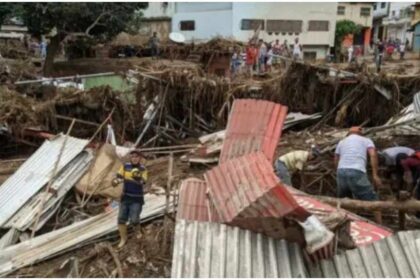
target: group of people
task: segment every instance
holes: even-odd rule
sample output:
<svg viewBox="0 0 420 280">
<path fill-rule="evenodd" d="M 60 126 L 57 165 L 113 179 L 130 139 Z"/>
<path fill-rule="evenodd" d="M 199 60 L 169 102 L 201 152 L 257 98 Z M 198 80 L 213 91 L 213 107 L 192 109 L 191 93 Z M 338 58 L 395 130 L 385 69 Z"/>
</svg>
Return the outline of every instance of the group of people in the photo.
<svg viewBox="0 0 420 280">
<path fill-rule="evenodd" d="M 299 43 L 299 38 L 296 38 L 294 43 L 290 47 L 286 39 L 281 45 L 278 39 L 275 42 L 267 43 L 260 39 L 257 41 L 253 39 L 249 41 L 244 54 L 240 48 L 235 49 L 231 59 L 231 72 L 233 78 L 240 72 L 245 61 L 246 72 L 251 78 L 255 72 L 261 74 L 267 72 L 271 72 L 273 63 L 274 64 L 278 61 L 278 56 L 293 58 L 294 60 L 301 59 L 302 47 Z"/>
<path fill-rule="evenodd" d="M 406 50 L 409 44 L 408 38 L 405 42 L 400 41 L 399 39 L 395 40 L 387 39 L 389 40 L 380 41 L 382 40 L 377 40 L 374 45 L 374 53 L 375 61 L 378 73 L 380 72 L 382 61 L 383 63 L 384 56 L 387 58 L 391 58 L 394 53 L 397 52 L 400 54 L 400 60 L 403 60 L 405 55 Z"/>
<path fill-rule="evenodd" d="M 400 146 L 387 148 L 377 153 L 374 142 L 363 135 L 362 127 L 352 127 L 345 138 L 340 141 L 336 147 L 334 160 L 337 171 L 337 196 L 341 198 L 348 197 L 366 201 L 373 201 L 378 200 L 378 189 L 383 186 L 379 170 L 380 165 L 384 170 L 383 177 L 391 180 L 398 200 L 402 192 L 413 193 L 416 199 L 420 199 L 420 150 Z M 144 164 L 144 159 L 140 151 L 134 149 L 130 154 L 130 161 L 122 165 L 112 182 L 113 187 L 123 184 L 118 217 L 118 227 L 120 238 L 119 248 L 124 247 L 127 241 L 127 223 L 134 227 L 138 227 L 141 213 L 144 202 L 144 190 L 148 177 L 148 172 Z M 291 174 L 297 171 L 302 170 L 307 162 L 321 155 L 320 150 L 313 144 L 310 149 L 293 151 L 280 156 L 275 163 L 275 171 L 280 180 L 287 185 L 292 186 Z M 381 213 L 377 211 L 373 213 L 376 222 L 382 223 Z M 370 162 L 373 185 L 369 179 L 367 168 L 368 158 Z M 415 215 L 420 219 L 420 212 Z"/>
<path fill-rule="evenodd" d="M 398 199 L 400 199 L 400 193 L 404 192 L 409 194 L 413 193 L 416 199 L 420 199 L 420 151 L 407 147 L 393 147 L 377 152 L 373 141 L 363 135 L 363 130 L 359 127 L 352 127 L 349 131 L 347 137 L 340 141 L 336 147 L 334 160 L 337 171 L 337 196 L 340 198 L 348 197 L 360 200 L 371 201 L 378 200 L 378 189 L 383 186 L 381 178 L 379 174 L 379 166 L 385 168 L 384 177 L 392 180 L 392 185 L 397 187 L 394 190 Z M 293 151 L 279 157 L 275 163 L 276 174 L 283 183 L 292 186 L 291 175 L 298 170 L 302 170 L 306 162 L 320 155 L 320 151 L 313 145 L 310 150 Z M 367 172 L 367 168 L 368 157 L 370 162 L 373 184 L 370 182 Z M 382 223 L 381 213 L 378 211 L 373 213 L 376 222 Z M 420 219 L 420 212 L 415 215 Z"/>
</svg>

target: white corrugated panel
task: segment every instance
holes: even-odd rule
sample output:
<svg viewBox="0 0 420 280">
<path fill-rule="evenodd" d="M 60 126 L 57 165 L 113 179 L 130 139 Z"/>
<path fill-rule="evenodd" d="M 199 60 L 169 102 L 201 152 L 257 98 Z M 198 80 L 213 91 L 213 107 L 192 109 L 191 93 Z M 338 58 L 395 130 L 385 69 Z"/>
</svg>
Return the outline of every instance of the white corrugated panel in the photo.
<svg viewBox="0 0 420 280">
<path fill-rule="evenodd" d="M 118 208 L 106 213 L 104 213 L 51 232 L 44 234 L 15 245 L 8 247 L 0 252 L 0 278 L 20 268 L 57 256 L 77 247 L 117 230 L 117 222 Z M 151 194 L 145 194 L 145 204 L 141 216 L 141 222 L 145 222 L 164 214 L 166 203 L 166 197 L 163 195 L 160 196 Z M 169 211 L 173 210 L 172 201 L 169 202 Z"/>
<path fill-rule="evenodd" d="M 15 244 L 19 237 L 20 233 L 19 231 L 13 228 L 11 229 L 1 237 L 0 242 L 0 249 L 3 249 L 11 245 Z"/>
<path fill-rule="evenodd" d="M 297 244 L 289 243 L 284 240 L 278 240 L 246 230 L 217 223 L 177 220 L 175 234 L 171 278 L 214 278 L 282 278 L 309 277 L 306 272 L 301 248 Z"/>
<path fill-rule="evenodd" d="M 419 253 L 420 231 L 409 231 L 407 232 L 400 232 L 368 246 L 361 247 L 353 250 L 349 250 L 335 256 L 333 259 L 321 261 L 319 264 L 309 267 L 311 277 L 320 278 L 380 278 L 420 278 L 420 255 Z"/>
<path fill-rule="evenodd" d="M 60 135 L 53 139 L 45 141 L 41 147 L 7 180 L 0 186 L 0 226 L 2 226 L 33 196 L 49 181 L 56 159 L 57 159 L 65 137 L 64 135 Z M 80 153 L 88 143 L 88 140 L 84 140 L 72 137 L 68 137 L 58 168 L 58 172 Z"/>
<path fill-rule="evenodd" d="M 3 227 L 10 228 L 12 227 L 23 231 L 27 230 L 34 222 L 37 214 L 40 210 L 44 196 L 48 197 L 44 201 L 42 215 L 37 226 L 37 231 L 41 228 L 58 207 L 65 195 L 77 182 L 84 174 L 88 170 L 90 162 L 93 160 L 93 155 L 91 151 L 84 151 L 77 156 L 67 165 L 62 170 L 52 184 L 51 188 L 57 190 L 57 195 L 55 196 L 50 193 L 45 193 L 45 187 L 37 194 L 28 201 Z"/>
</svg>

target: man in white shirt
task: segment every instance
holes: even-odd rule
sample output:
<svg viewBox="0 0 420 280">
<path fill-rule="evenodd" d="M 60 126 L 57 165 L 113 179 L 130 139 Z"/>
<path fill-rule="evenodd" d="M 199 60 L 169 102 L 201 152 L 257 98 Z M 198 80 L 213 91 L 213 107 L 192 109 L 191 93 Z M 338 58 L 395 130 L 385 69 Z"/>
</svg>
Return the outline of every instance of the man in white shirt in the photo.
<svg viewBox="0 0 420 280">
<path fill-rule="evenodd" d="M 295 38 L 295 42 L 293 46 L 293 60 L 297 60 L 300 59 L 302 50 L 302 46 L 299 43 L 299 38 Z"/>
<path fill-rule="evenodd" d="M 405 43 L 400 43 L 399 47 L 400 59 L 401 60 L 405 59 L 404 58 L 406 45 L 405 44 Z"/>
<path fill-rule="evenodd" d="M 338 187 L 337 194 L 339 198 L 350 197 L 361 200 L 370 201 L 378 200 L 378 196 L 371 184 L 366 173 L 367 155 L 369 154 L 373 180 L 376 191 L 382 183 L 378 175 L 378 161 L 375 146 L 372 140 L 362 136 L 362 131 L 360 127 L 352 127 L 349 132 L 349 135 L 338 143 L 335 153 L 335 163 L 337 167 L 337 183 Z M 380 212 L 374 212 L 376 221 L 381 224 L 381 216 Z"/>
<path fill-rule="evenodd" d="M 353 45 L 349 45 L 351 46 L 348 48 L 348 63 L 350 64 L 352 62 L 353 54 Z"/>
</svg>

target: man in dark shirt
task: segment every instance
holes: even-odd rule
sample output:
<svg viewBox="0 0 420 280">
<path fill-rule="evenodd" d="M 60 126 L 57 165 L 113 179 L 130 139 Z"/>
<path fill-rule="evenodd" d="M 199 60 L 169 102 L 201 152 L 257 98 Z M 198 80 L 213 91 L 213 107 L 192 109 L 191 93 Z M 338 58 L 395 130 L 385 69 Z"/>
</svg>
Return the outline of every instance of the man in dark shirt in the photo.
<svg viewBox="0 0 420 280">
<path fill-rule="evenodd" d="M 136 150 L 130 152 L 130 162 L 125 164 L 121 167 L 112 183 L 114 187 L 123 181 L 123 188 L 120 202 L 118 218 L 118 228 L 120 236 L 120 242 L 117 248 L 121 249 L 127 242 L 127 222 L 129 221 L 131 226 L 139 224 L 140 216 L 144 202 L 144 191 L 143 189 L 148 177 L 147 171 L 145 167 L 141 162 L 141 153 Z"/>
<path fill-rule="evenodd" d="M 410 188 L 414 191 L 414 195 L 417 200 L 420 200 L 420 151 L 416 151 L 413 155 L 402 160 L 401 159 L 401 164 L 404 170 L 404 180 L 409 187 Z M 419 220 L 420 216 L 420 212 L 416 212 L 416 216 Z"/>
<path fill-rule="evenodd" d="M 377 43 L 377 53 L 376 60 L 377 72 L 379 73 L 381 69 L 382 59 L 383 59 L 384 45 L 382 41 L 381 43 L 380 39 Z"/>
<path fill-rule="evenodd" d="M 157 58 L 159 55 L 159 49 L 160 41 L 158 37 L 157 36 L 157 32 L 153 32 L 153 34 L 151 38 L 150 36 L 149 42 L 149 46 L 151 50 L 151 54 L 152 58 Z"/>
</svg>

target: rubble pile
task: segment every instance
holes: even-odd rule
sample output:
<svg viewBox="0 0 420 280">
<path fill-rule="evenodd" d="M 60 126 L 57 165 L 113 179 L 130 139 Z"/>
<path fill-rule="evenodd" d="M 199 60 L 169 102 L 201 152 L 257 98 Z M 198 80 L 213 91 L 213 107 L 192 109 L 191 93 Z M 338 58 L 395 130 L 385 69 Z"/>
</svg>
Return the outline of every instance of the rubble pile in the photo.
<svg viewBox="0 0 420 280">
<path fill-rule="evenodd" d="M 354 207 L 354 200 L 336 200 L 337 180 L 333 157 L 336 144 L 347 135 L 349 126 L 360 125 L 379 149 L 401 144 L 419 150 L 419 106 L 420 76 L 373 74 L 363 65 L 354 68 L 286 61 L 280 70 L 251 78 L 241 75 L 234 79 L 207 74 L 207 65 L 212 56 L 228 54 L 243 44 L 227 39 L 217 38 L 204 44 L 183 45 L 161 50 L 169 59 L 106 60 L 102 68 L 115 73 L 123 70 L 125 82 L 136 85 L 122 92 L 105 85 L 83 90 L 71 86 L 41 85 L 35 69 L 25 66 L 25 62 L 14 62 L 13 67 L 0 73 L 5 82 L 0 88 L 0 154 L 9 156 L 0 160 L 0 276 L 31 277 L 143 277 L 255 276 L 238 267 L 267 267 L 257 272 L 259 276 L 277 275 L 306 277 L 317 275 L 314 268 L 341 256 L 397 238 L 396 230 L 418 229 L 419 223 L 410 217 L 401 228 L 402 214 L 411 217 L 420 207 L 416 200 L 397 201 L 391 180 L 383 179 L 384 185 L 378 192 L 381 202 L 391 206 L 383 211 L 383 225 L 372 222 L 372 208 Z M 142 153 L 149 176 L 145 190 L 145 203 L 141 216 L 141 227 L 129 228 L 129 240 L 125 247 L 117 252 L 117 219 L 122 187 L 112 185 L 116 173 L 135 147 Z M 290 151 L 307 150 L 315 146 L 320 154 L 292 175 L 292 185 L 288 186 L 276 176 L 273 166 L 274 160 Z M 81 68 L 92 74 L 102 66 L 84 62 L 75 68 L 72 61 L 60 69 L 77 75 Z M 113 43 L 113 48 L 136 44 L 143 50 L 147 43 L 132 42 L 132 37 L 121 33 Z M 13 83 L 27 79 L 38 81 L 17 85 Z M 187 58 L 196 54 L 200 56 L 198 63 Z M 19 143 L 19 148 L 9 146 L 12 141 Z"/>
</svg>

